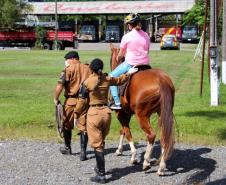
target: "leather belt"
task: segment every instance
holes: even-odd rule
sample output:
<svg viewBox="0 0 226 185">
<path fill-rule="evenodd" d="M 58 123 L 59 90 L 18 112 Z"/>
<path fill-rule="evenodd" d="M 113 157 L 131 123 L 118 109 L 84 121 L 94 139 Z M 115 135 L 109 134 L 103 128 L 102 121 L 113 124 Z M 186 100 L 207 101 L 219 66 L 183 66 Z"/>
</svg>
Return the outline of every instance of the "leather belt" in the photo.
<svg viewBox="0 0 226 185">
<path fill-rule="evenodd" d="M 93 107 L 100 107 L 107 106 L 107 104 L 96 104 L 92 105 L 89 106 Z"/>
<path fill-rule="evenodd" d="M 76 95 L 70 95 L 66 96 L 66 98 L 78 98 L 78 96 Z"/>
</svg>

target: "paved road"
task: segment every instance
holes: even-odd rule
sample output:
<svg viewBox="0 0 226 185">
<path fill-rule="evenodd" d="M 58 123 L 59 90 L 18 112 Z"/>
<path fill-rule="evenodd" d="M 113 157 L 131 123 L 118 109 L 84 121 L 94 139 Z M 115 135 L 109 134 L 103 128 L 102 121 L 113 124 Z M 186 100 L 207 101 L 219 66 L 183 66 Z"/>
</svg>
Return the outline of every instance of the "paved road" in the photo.
<svg viewBox="0 0 226 185">
<path fill-rule="evenodd" d="M 152 168 L 146 172 L 142 171 L 142 165 L 143 157 L 146 145 L 146 142 L 140 142 L 136 144 L 138 164 L 133 166 L 129 164 L 130 155 L 129 144 L 124 145 L 124 152 L 122 156 L 116 156 L 115 152 L 117 144 L 106 140 L 105 160 L 106 158 L 106 172 L 107 184 L 112 185 L 198 185 L 226 185 L 226 163 L 225 161 L 226 147 L 188 146 L 180 144 L 176 145 L 175 150 L 172 156 L 167 162 L 167 168 L 165 176 L 161 177 L 157 176 L 156 172 L 158 167 L 153 165 L 159 157 L 160 151 L 160 147 L 157 141 L 154 147 L 151 160 Z M 92 149 L 88 146 L 88 160 L 83 162 L 79 161 L 79 152 L 80 148 L 78 142 L 73 141 L 72 148 L 73 155 L 67 156 L 60 154 L 59 150 L 60 144 L 55 142 L 19 141 L 0 141 L 0 184 L 3 185 L 88 185 L 95 184 L 90 182 L 89 178 L 94 175 L 95 157 Z"/>
<path fill-rule="evenodd" d="M 79 46 L 78 51 L 83 51 L 100 50 L 109 50 L 109 43 L 79 43 Z M 181 50 L 190 50 L 195 51 L 195 49 L 197 45 L 193 44 L 189 44 L 181 43 Z M 12 48 L 4 48 L 0 47 L 0 50 L 30 50 L 30 48 L 20 48 L 16 47 Z M 151 46 L 150 50 L 160 50 L 160 44 L 158 43 L 152 43 Z M 116 46 L 119 46 L 119 43 L 112 43 Z M 73 48 L 66 48 L 66 50 L 70 50 Z"/>
<path fill-rule="evenodd" d="M 105 50 L 109 50 L 109 43 L 79 43 L 79 47 L 78 50 Z M 195 50 L 195 49 L 197 45 L 196 44 L 192 44 L 182 43 L 179 45 L 181 46 L 181 50 Z M 158 43 L 151 43 L 150 51 L 151 50 L 160 50 L 160 44 Z M 114 45 L 119 47 L 119 43 L 113 43 Z"/>
</svg>

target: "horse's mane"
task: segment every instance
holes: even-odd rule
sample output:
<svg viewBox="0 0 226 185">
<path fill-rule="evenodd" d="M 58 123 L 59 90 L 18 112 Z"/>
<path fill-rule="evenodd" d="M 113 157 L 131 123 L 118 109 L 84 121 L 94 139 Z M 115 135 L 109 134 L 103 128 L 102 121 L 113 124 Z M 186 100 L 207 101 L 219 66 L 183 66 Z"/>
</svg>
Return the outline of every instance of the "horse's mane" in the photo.
<svg viewBox="0 0 226 185">
<path fill-rule="evenodd" d="M 110 44 L 111 52 L 110 63 L 110 67 L 111 71 L 114 69 L 120 64 L 125 61 L 125 59 L 123 56 L 120 61 L 117 61 L 117 57 L 119 50 L 120 49 L 116 47 L 115 48 L 111 42 Z"/>
</svg>

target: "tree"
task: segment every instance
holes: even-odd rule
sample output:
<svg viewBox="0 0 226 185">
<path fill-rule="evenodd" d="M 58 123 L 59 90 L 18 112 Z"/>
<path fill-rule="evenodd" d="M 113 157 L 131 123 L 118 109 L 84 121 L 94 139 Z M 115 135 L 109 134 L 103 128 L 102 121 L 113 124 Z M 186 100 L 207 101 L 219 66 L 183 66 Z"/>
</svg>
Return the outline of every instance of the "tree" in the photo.
<svg viewBox="0 0 226 185">
<path fill-rule="evenodd" d="M 36 38 L 35 47 L 37 48 L 41 48 L 42 46 L 42 44 L 44 40 L 45 37 L 46 39 L 47 34 L 47 30 L 44 28 L 40 26 L 37 26 L 35 29 L 36 34 Z"/>
<path fill-rule="evenodd" d="M 183 19 L 183 25 L 190 24 L 197 24 L 202 27 L 203 27 L 204 22 L 205 6 L 205 0 L 196 0 L 196 1 L 195 5 L 191 9 L 186 12 L 185 13 Z"/>
<path fill-rule="evenodd" d="M 0 27 L 5 28 L 9 28 L 9 29 L 14 27 L 16 21 L 18 21 L 22 16 L 23 18 L 23 14 L 27 14 L 28 12 L 32 11 L 32 9 L 31 5 L 26 4 L 21 1 L 15 0 L 1 0 L 0 3 Z"/>
</svg>

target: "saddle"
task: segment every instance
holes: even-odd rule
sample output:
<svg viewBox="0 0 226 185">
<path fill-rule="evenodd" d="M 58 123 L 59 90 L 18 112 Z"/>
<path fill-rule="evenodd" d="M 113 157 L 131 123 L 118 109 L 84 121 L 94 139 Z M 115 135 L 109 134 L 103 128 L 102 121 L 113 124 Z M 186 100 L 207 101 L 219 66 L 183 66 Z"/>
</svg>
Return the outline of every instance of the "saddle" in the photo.
<svg viewBox="0 0 226 185">
<path fill-rule="evenodd" d="M 119 86 L 118 87 L 119 98 L 121 96 L 125 96 L 125 93 L 131 78 L 134 74 L 132 74 L 129 78 L 123 85 Z M 138 70 L 136 73 L 138 73 L 140 71 L 151 69 L 153 68 L 149 65 L 141 65 L 137 66 L 133 66 L 139 69 Z M 112 98 L 111 94 L 110 92 L 108 99 L 109 101 L 108 105 L 109 104 L 110 107 L 114 102 L 113 97 Z M 129 112 L 129 110 L 126 111 Z"/>
<path fill-rule="evenodd" d="M 131 78 L 134 74 L 132 74 L 126 82 L 122 85 L 117 88 L 119 88 L 119 92 L 118 90 L 119 93 L 119 96 L 124 96 L 125 92 L 125 90 L 126 90 Z M 138 68 L 137 74 L 139 71 L 147 70 L 148 69 L 152 69 L 150 65 L 140 65 L 138 66 L 133 66 L 136 68 Z"/>
</svg>

